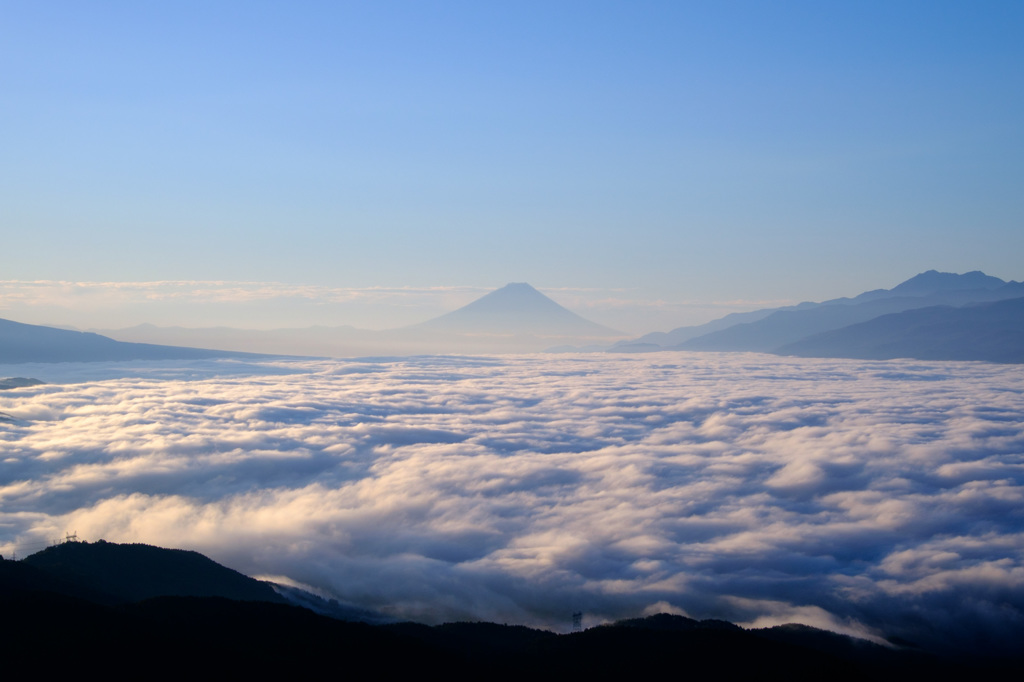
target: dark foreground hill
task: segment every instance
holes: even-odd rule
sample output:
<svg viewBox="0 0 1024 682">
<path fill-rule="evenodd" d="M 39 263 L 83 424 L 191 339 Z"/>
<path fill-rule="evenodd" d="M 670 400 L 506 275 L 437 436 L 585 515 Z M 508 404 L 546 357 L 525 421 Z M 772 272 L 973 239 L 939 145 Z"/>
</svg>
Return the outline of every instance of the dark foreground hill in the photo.
<svg viewBox="0 0 1024 682">
<path fill-rule="evenodd" d="M 78 596 L 93 595 L 91 599 L 111 603 L 130 603 L 161 596 L 216 597 L 246 601 L 287 602 L 267 583 L 258 581 L 217 563 L 197 552 L 162 548 L 141 544 L 120 544 L 101 541 L 95 543 L 69 542 L 51 547 L 29 556 L 21 562 L 62 580 L 65 584 L 82 588 Z"/>
<path fill-rule="evenodd" d="M 266 584 L 245 577 L 195 553 L 138 545 L 67 543 L 20 561 L 0 561 L 0 640 L 12 659 L 44 662 L 48 673 L 96 671 L 117 676 L 255 674 L 391 676 L 404 674 L 441 675 L 449 678 L 589 676 L 672 676 L 803 680 L 902 679 L 908 675 L 997 674 L 1020 673 L 1022 661 L 950 660 L 908 649 L 889 648 L 804 626 L 749 630 L 718 620 L 701 621 L 665 614 L 626 621 L 565 635 L 525 627 L 482 623 L 451 623 L 433 627 L 409 622 L 377 626 L 335 620 L 293 605 L 252 600 Z M 179 596 L 151 596 L 161 592 Z"/>
</svg>

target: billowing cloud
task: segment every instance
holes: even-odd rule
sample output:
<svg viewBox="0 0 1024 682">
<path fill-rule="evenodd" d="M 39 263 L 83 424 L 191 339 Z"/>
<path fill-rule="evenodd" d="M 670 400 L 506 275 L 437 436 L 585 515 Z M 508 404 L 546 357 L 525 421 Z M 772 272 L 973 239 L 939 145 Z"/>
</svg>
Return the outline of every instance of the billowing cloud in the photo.
<svg viewBox="0 0 1024 682">
<path fill-rule="evenodd" d="M 788 359 L 754 355 L 664 353 L 641 356 L 430 357 L 376 360 L 97 366 L 87 375 L 79 364 L 59 369 L 83 383 L 45 385 L 0 393 L 0 449 L 0 552 L 20 551 L 72 531 L 89 540 L 134 541 L 196 549 L 249 574 L 283 576 L 363 607 L 427 621 L 477 618 L 564 628 L 572 611 L 585 611 L 588 623 L 661 609 L 758 624 L 793 620 L 880 638 L 899 637 L 931 646 L 1013 648 L 1024 629 L 1024 367 L 981 364 Z"/>
</svg>

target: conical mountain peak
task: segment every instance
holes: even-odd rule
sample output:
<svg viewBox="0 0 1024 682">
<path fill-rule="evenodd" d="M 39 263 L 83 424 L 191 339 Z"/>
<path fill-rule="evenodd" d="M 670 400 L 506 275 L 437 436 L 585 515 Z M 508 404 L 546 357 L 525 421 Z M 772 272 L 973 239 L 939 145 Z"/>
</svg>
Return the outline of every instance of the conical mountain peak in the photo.
<svg viewBox="0 0 1024 682">
<path fill-rule="evenodd" d="M 574 337 L 605 337 L 620 336 L 615 331 L 586 319 L 565 308 L 526 282 L 508 284 L 479 298 L 463 307 L 417 326 L 422 329 L 459 334 L 505 334 Z"/>
</svg>

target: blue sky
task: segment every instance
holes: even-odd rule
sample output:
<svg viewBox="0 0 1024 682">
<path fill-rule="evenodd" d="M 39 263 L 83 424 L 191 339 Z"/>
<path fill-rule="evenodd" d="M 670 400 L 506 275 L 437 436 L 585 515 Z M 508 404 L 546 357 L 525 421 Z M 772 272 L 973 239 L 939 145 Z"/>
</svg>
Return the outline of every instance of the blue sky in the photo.
<svg viewBox="0 0 1024 682">
<path fill-rule="evenodd" d="M 511 281 L 528 281 L 599 321 L 638 331 L 664 329 L 762 303 L 829 298 L 892 285 L 926 269 L 983 271 L 1008 279 L 1024 279 L 1024 125 L 1024 4 L 1016 2 L 819 2 L 213 3 L 4 3 L 0 35 L 0 224 L 3 230 L 0 280 L 94 283 L 225 281 L 361 292 L 385 289 L 420 293 L 388 300 L 378 317 L 350 308 L 313 304 L 301 323 L 383 325 L 408 322 Z M 96 323 L 189 322 L 187 312 L 111 299 L 96 309 Z M 40 313 L 0 297 L 0 317 L 70 323 L 74 305 L 34 299 Z M 262 309 L 264 326 L 287 316 L 283 297 Z M 442 300 L 421 293 L 461 291 Z"/>
</svg>

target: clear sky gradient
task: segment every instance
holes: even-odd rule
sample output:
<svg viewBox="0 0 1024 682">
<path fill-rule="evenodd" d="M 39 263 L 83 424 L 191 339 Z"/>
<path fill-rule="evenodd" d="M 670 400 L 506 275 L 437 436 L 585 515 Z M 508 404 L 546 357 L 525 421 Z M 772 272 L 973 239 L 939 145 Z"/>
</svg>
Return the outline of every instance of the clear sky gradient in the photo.
<svg viewBox="0 0 1024 682">
<path fill-rule="evenodd" d="M 840 296 L 893 285 L 923 270 L 982 271 L 1007 279 L 1024 279 L 1024 2 L 342 2 L 4 3 L 0 26 L 0 281 L 0 318 L 88 325 L 73 283 L 91 283 L 92 292 L 140 290 L 139 282 L 249 282 L 245 289 L 281 287 L 359 299 L 350 307 L 307 296 L 301 316 L 285 296 L 245 300 L 245 313 L 225 299 L 218 320 L 239 324 L 409 324 L 511 281 L 527 281 L 597 321 L 640 333 L 716 317 L 732 309 Z M 95 324 L 208 323 L 211 309 L 111 297 L 93 297 Z M 27 298 L 25 281 L 65 282 L 37 287 Z"/>
</svg>

